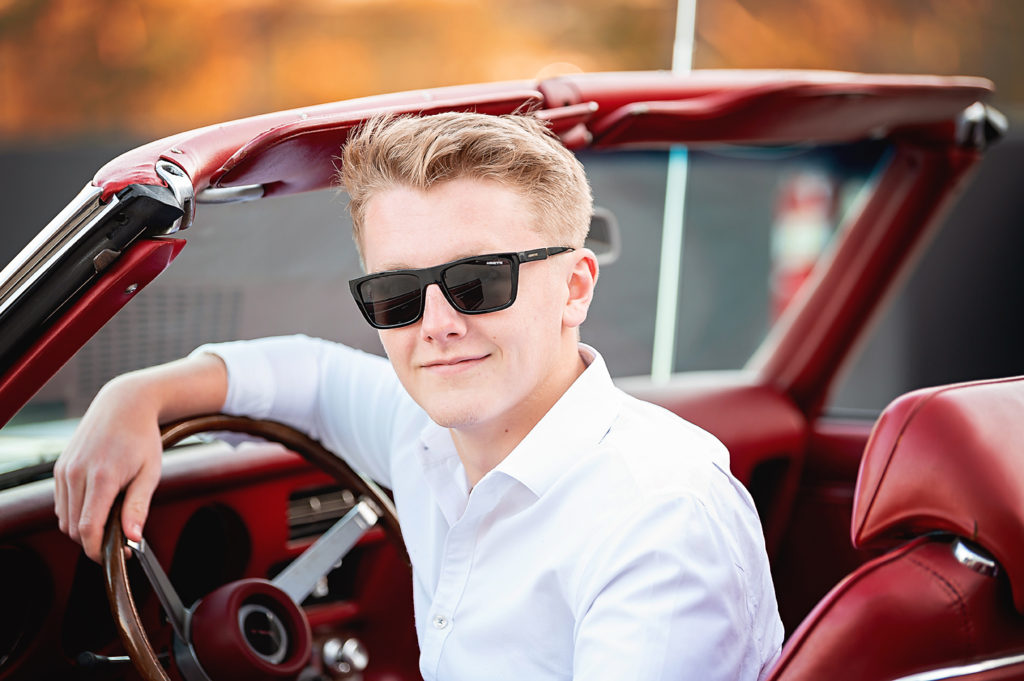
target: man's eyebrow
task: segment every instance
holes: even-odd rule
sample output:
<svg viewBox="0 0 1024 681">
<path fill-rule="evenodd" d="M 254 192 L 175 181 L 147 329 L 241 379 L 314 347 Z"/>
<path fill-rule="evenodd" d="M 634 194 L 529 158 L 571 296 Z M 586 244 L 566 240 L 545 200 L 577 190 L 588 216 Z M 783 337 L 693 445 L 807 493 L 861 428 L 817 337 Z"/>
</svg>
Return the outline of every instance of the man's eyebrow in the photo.
<svg viewBox="0 0 1024 681">
<path fill-rule="evenodd" d="M 410 266 L 400 263 L 396 264 L 388 263 L 378 268 L 375 268 L 372 273 L 378 273 L 402 270 L 417 269 Z"/>
<path fill-rule="evenodd" d="M 472 248 L 450 259 L 424 266 L 414 266 L 402 261 L 386 263 L 372 273 L 379 273 L 403 270 L 412 270 L 423 269 L 453 262 L 467 258 L 493 254 L 500 252 L 493 249 L 486 249 Z"/>
<path fill-rule="evenodd" d="M 397 262 L 393 263 L 386 263 L 374 272 L 378 273 L 407 270 L 412 270 L 425 269 L 422 267 L 418 267 L 402 262 Z"/>
</svg>

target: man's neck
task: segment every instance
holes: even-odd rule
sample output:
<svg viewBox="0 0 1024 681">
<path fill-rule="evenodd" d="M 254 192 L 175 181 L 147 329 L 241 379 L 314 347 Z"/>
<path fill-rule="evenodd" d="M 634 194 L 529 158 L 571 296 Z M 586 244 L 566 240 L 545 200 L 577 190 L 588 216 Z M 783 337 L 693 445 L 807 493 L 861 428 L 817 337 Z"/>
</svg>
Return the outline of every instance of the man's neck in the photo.
<svg viewBox="0 0 1024 681">
<path fill-rule="evenodd" d="M 583 372 L 587 365 L 577 351 L 574 362 L 565 363 L 565 370 L 551 377 L 547 390 L 538 391 L 542 398 L 531 399 L 521 404 L 517 410 L 501 423 L 466 428 L 450 429 L 451 436 L 466 473 L 470 489 L 491 470 L 507 457 L 540 421 Z"/>
</svg>

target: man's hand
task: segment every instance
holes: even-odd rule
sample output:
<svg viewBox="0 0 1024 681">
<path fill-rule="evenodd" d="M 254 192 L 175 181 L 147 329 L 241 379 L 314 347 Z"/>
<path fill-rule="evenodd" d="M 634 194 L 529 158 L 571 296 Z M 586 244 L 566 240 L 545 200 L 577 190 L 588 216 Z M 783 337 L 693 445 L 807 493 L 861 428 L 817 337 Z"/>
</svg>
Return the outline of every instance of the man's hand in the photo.
<svg viewBox="0 0 1024 681">
<path fill-rule="evenodd" d="M 160 422 L 220 410 L 227 392 L 227 373 L 222 361 L 213 355 L 202 355 L 115 378 L 105 386 L 93 401 L 54 468 L 55 488 L 55 509 L 60 529 L 81 545 L 91 559 L 99 563 L 104 530 L 112 504 L 121 490 L 126 490 L 121 521 L 126 538 L 140 541 L 152 497 L 160 478 L 162 455 L 159 427 Z"/>
<path fill-rule="evenodd" d="M 157 410 L 129 377 L 121 377 L 106 385 L 91 404 L 67 447 L 55 465 L 55 508 L 61 530 L 81 544 L 90 558 L 99 562 L 103 532 L 111 506 L 121 489 L 127 490 L 122 515 L 123 530 L 129 539 L 140 540 L 152 495 L 159 481 L 162 455 Z"/>
</svg>

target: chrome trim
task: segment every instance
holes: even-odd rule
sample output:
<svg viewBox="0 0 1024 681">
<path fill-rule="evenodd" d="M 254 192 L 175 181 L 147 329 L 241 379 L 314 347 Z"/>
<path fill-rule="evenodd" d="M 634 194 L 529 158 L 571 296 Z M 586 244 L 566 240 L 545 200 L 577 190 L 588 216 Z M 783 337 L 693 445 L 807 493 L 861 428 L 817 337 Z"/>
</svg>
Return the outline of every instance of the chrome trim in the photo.
<svg viewBox="0 0 1024 681">
<path fill-rule="evenodd" d="M 138 542 L 126 539 L 125 544 L 133 550 L 135 556 L 140 562 L 142 569 L 162 606 L 164 611 L 176 634 L 183 640 L 189 640 L 190 633 L 188 629 L 189 621 L 188 613 L 159 563 L 149 549 L 147 542 L 143 538 Z"/>
<path fill-rule="evenodd" d="M 324 665 L 329 671 L 344 678 L 360 675 L 367 668 L 369 660 L 368 649 L 362 641 L 354 637 L 343 640 L 337 637 L 332 637 L 323 643 L 321 651 L 321 658 Z"/>
<path fill-rule="evenodd" d="M 278 665 L 286 658 L 290 643 L 287 630 L 280 617 L 270 608 L 260 603 L 246 603 L 240 607 L 237 616 L 237 623 L 243 639 L 252 653 L 271 664 Z M 250 614 L 260 614 L 266 618 L 266 624 L 270 629 L 266 632 L 274 644 L 274 650 L 270 653 L 265 653 L 258 651 L 249 638 L 246 624 L 246 620 Z"/>
<path fill-rule="evenodd" d="M 947 667 L 914 674 L 897 678 L 891 681 L 938 681 L 957 678 L 1020 664 L 1024 664 L 1024 653 L 1011 656 L 1002 657 L 964 665 Z"/>
<path fill-rule="evenodd" d="M 965 540 L 958 538 L 952 545 L 953 553 L 956 560 L 963 565 L 985 576 L 993 577 L 997 575 L 999 570 L 998 563 L 990 556 L 981 549 L 975 546 L 968 544 Z"/>
<path fill-rule="evenodd" d="M 956 122 L 956 141 L 963 146 L 984 150 L 992 144 L 1005 136 L 1008 129 L 1008 121 L 1006 116 L 992 106 L 979 102 L 975 102 L 961 113 Z"/>
<path fill-rule="evenodd" d="M 51 269 L 70 248 L 91 232 L 93 227 L 108 214 L 118 209 L 120 201 L 113 195 L 106 204 L 101 202 L 102 188 L 89 184 L 0 272 L 0 315 L 4 314 L 44 274 Z"/>
<path fill-rule="evenodd" d="M 321 530 L 331 525 L 347 513 L 358 501 L 352 490 L 344 489 L 328 489 L 316 491 L 301 491 L 293 494 L 288 500 L 287 517 L 290 541 L 314 535 L 319 535 Z"/>
<path fill-rule="evenodd" d="M 314 589 L 319 578 L 329 573 L 352 548 L 367 530 L 378 522 L 379 516 L 366 499 L 361 499 L 354 507 L 272 580 L 273 584 L 287 594 L 299 606 Z"/>
<path fill-rule="evenodd" d="M 172 639 L 174 658 L 182 677 L 187 681 L 211 681 L 199 661 L 194 648 L 190 642 L 183 641 L 175 635 Z M 189 626 L 191 622 L 191 610 L 188 614 Z"/>
<path fill-rule="evenodd" d="M 208 204 L 224 204 L 253 201 L 263 198 L 266 188 L 261 184 L 230 187 L 209 187 L 200 191 L 196 197 L 197 203 Z"/>
<path fill-rule="evenodd" d="M 162 234 L 171 234 L 188 228 L 192 224 L 195 214 L 195 192 L 191 181 L 183 170 L 177 165 L 169 161 L 162 159 L 156 163 L 155 168 L 157 174 L 167 185 L 171 190 L 175 200 L 183 211 L 183 216 L 177 220 L 166 230 Z"/>
</svg>

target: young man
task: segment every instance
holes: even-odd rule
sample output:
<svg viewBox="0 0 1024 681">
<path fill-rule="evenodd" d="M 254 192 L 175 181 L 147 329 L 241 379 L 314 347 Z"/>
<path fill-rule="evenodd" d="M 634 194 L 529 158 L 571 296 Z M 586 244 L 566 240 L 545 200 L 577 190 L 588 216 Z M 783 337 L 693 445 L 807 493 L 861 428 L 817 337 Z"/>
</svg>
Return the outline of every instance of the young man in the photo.
<svg viewBox="0 0 1024 681">
<path fill-rule="evenodd" d="M 344 149 L 342 174 L 367 275 L 352 282 L 352 291 L 367 321 L 378 328 L 389 361 L 331 343 L 300 337 L 206 346 L 186 360 L 117 378 L 100 392 L 55 470 L 59 525 L 96 560 L 104 521 L 116 492 L 127 486 L 122 522 L 129 537 L 138 539 L 160 468 L 158 421 L 219 410 L 282 421 L 305 430 L 393 491 L 413 569 L 416 620 L 423 678 L 432 679 L 757 679 L 779 653 L 783 638 L 760 527 L 750 496 L 728 471 L 728 453 L 715 438 L 658 407 L 635 400 L 614 387 L 599 353 L 578 341 L 599 273 L 594 255 L 583 246 L 593 205 L 581 164 L 532 116 L 445 115 L 375 120 L 353 136 Z"/>
</svg>

